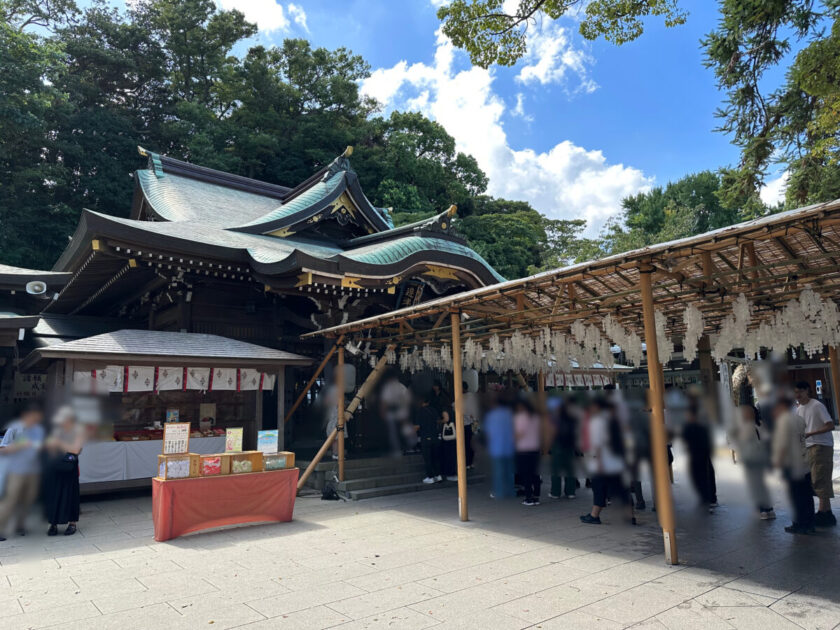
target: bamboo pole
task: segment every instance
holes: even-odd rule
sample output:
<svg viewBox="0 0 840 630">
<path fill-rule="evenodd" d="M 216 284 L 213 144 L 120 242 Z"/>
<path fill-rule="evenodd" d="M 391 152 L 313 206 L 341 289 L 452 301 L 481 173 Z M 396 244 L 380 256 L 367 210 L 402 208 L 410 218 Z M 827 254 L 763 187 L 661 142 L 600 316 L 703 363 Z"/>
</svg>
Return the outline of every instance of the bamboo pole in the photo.
<svg viewBox="0 0 840 630">
<path fill-rule="evenodd" d="M 316 465 L 320 464 L 325 455 L 332 445 L 332 444 L 338 431 L 334 428 L 315 455 L 298 480 L 297 488 L 299 493 L 303 485 L 312 473 Z"/>
<path fill-rule="evenodd" d="M 640 289 L 643 305 L 643 313 L 648 373 L 650 383 L 651 427 L 652 455 L 654 474 L 656 507 L 660 525 L 663 531 L 664 546 L 666 562 L 673 565 L 678 564 L 673 497 L 669 476 L 669 467 L 667 457 L 667 439 L 664 420 L 664 377 L 658 354 L 650 268 L 640 270 Z"/>
<path fill-rule="evenodd" d="M 394 345 L 388 345 L 374 368 L 346 408 L 345 413 L 345 421 L 349 420 L 353 414 L 370 391 L 376 384 L 381 376 L 387 362 L 387 354 L 388 350 L 393 349 Z"/>
<path fill-rule="evenodd" d="M 336 426 L 338 441 L 338 478 L 340 482 L 345 481 L 345 431 L 344 429 L 346 420 L 345 413 L 345 397 L 344 346 L 338 348 L 338 355 L 336 380 L 337 400 L 337 428 Z"/>
<path fill-rule="evenodd" d="M 465 434 L 463 408 L 463 387 L 462 364 L 460 334 L 460 312 L 451 312 L 452 340 L 452 357 L 454 388 L 454 407 L 455 411 L 458 497 L 459 516 L 461 521 L 468 521 L 467 484 Z"/>
<path fill-rule="evenodd" d="M 382 374 L 387 361 L 386 355 L 387 349 L 386 349 L 376 366 L 359 389 L 350 404 L 345 408 L 344 415 L 344 424 L 349 420 L 371 388 L 375 386 Z M 309 477 L 333 443 L 337 436 L 339 430 L 335 429 L 328 435 L 324 443 L 299 479 L 296 490 L 300 491 Z"/>
<path fill-rule="evenodd" d="M 840 417 L 840 362 L 838 362 L 838 353 L 836 347 L 832 345 L 828 345 L 828 351 L 830 364 L 830 368 L 832 392 L 832 397 L 834 402 L 836 417 Z"/>
<path fill-rule="evenodd" d="M 342 343 L 344 339 L 343 333 L 336 341 L 314 373 L 301 393 L 284 418 L 284 424 L 289 421 L 290 418 L 300 405 L 315 382 L 337 349 Z"/>
</svg>

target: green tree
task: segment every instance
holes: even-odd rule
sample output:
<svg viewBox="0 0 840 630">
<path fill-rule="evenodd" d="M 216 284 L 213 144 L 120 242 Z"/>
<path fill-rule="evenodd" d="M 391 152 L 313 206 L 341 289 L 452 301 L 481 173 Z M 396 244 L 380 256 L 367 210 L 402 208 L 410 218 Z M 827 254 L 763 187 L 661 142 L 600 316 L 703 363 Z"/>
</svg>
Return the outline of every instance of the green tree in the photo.
<svg viewBox="0 0 840 630">
<path fill-rule="evenodd" d="M 442 211 L 452 204 L 457 204 L 462 215 L 469 213 L 473 196 L 483 193 L 487 185 L 487 178 L 473 157 L 457 151 L 454 138 L 439 124 L 416 112 L 393 112 L 387 119 L 377 118 L 370 121 L 368 138 L 362 142 L 354 156 L 363 187 L 370 192 L 375 203 L 393 208 L 407 219 L 418 218 Z"/>
<path fill-rule="evenodd" d="M 718 28 L 703 39 L 707 65 L 714 70 L 720 88 L 727 92 L 726 104 L 717 112 L 722 121 L 720 130 L 731 135 L 733 142 L 742 150 L 738 166 L 726 173 L 722 197 L 743 207 L 745 217 L 755 216 L 765 210 L 757 197 L 770 164 L 780 161 L 787 169 L 790 176 L 787 192 L 787 205 L 797 205 L 834 198 L 840 194 L 840 171 L 837 167 L 840 141 L 840 5 L 834 0 L 773 0 L 723 0 L 720 4 L 721 19 Z M 800 48 L 788 69 L 785 82 L 780 88 L 768 89 L 767 73 L 786 61 L 795 43 Z"/>
<path fill-rule="evenodd" d="M 622 200 L 622 214 L 605 224 L 595 248 L 590 244 L 579 247 L 589 255 L 604 255 L 626 251 L 702 233 L 730 225 L 742 220 L 740 205 L 730 205 L 723 194 L 728 173 L 717 174 L 710 171 L 703 171 L 688 175 L 664 187 L 656 187 L 648 191 L 629 196 Z"/>
<path fill-rule="evenodd" d="M 48 251 L 61 251 L 74 222 L 74 215 L 69 206 L 53 203 L 54 192 L 63 185 L 67 174 L 67 167 L 44 158 L 54 151 L 51 120 L 53 112 L 64 108 L 65 96 L 55 86 L 65 61 L 60 46 L 29 30 L 30 26 L 45 27 L 53 8 L 49 6 L 25 3 L 0 1 L 0 135 L 0 250 L 4 262 L 21 266 L 48 266 L 52 261 Z"/>
<path fill-rule="evenodd" d="M 454 0 L 438 9 L 438 17 L 442 22 L 443 33 L 450 38 L 454 45 L 467 51 L 473 63 L 485 68 L 495 64 L 509 66 L 514 64 L 527 52 L 527 30 L 539 20 L 556 20 L 574 10 L 581 16 L 579 30 L 583 36 L 593 40 L 601 36 L 614 43 L 621 44 L 635 39 L 643 33 L 643 18 L 650 16 L 662 16 L 667 27 L 685 23 L 686 13 L 680 10 L 675 0 L 538 0 L 522 0 L 512 3 L 501 0 Z"/>
</svg>

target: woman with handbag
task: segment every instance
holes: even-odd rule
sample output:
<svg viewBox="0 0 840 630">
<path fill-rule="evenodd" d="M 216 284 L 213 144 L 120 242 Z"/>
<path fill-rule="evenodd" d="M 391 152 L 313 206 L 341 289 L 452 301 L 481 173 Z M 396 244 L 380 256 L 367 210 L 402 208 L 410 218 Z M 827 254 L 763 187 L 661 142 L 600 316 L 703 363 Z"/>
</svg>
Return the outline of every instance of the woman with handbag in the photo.
<svg viewBox="0 0 840 630">
<path fill-rule="evenodd" d="M 441 430 L 442 448 L 442 472 L 444 477 L 450 481 L 457 481 L 457 461 L 456 438 L 456 428 L 454 418 L 454 408 L 450 408 L 442 412 L 442 426 Z"/>
<path fill-rule="evenodd" d="M 45 516 L 50 525 L 47 535 L 54 536 L 58 534 L 57 525 L 67 523 L 64 535 L 71 535 L 75 533 L 80 511 L 80 495 L 78 458 L 83 446 L 83 430 L 77 423 L 74 412 L 68 407 L 62 407 L 56 413 L 53 419 L 54 428 L 46 443 L 47 453 L 44 476 L 44 502 Z"/>
</svg>

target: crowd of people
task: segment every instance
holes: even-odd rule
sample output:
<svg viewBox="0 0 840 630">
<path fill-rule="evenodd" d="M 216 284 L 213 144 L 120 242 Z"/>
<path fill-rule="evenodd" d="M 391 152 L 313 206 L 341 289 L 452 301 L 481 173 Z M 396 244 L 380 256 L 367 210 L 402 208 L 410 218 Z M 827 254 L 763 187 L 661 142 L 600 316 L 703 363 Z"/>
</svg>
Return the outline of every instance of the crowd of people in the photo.
<svg viewBox="0 0 840 630">
<path fill-rule="evenodd" d="M 0 542 L 5 541 L 10 524 L 16 536 L 26 536 L 26 519 L 36 501 L 41 498 L 44 518 L 49 525 L 47 533 L 51 537 L 59 534 L 58 526 L 66 524 L 63 534 L 67 536 L 76 534 L 80 511 L 79 457 L 87 437 L 88 428 L 78 422 L 71 407 L 61 407 L 52 415 L 50 431 L 46 429 L 43 409 L 36 403 L 25 405 L 16 419 L 7 426 L 0 444 Z"/>
<path fill-rule="evenodd" d="M 649 507 L 643 493 L 642 472 L 652 471 L 649 405 L 644 390 L 620 390 L 612 386 L 600 391 L 577 391 L 548 396 L 540 410 L 533 392 L 524 389 L 493 389 L 480 397 L 464 384 L 463 402 L 467 464 L 473 466 L 475 438 L 490 459 L 492 495 L 496 500 L 520 496 L 524 506 L 540 505 L 543 481 L 541 473 L 544 460 L 550 471 L 549 499 L 576 499 L 582 486 L 591 490 L 592 507 L 580 517 L 583 523 L 600 525 L 602 511 L 610 504 L 619 504 L 626 522 L 636 524 L 636 512 Z M 813 533 L 815 527 L 836 525 L 836 519 L 831 510 L 834 424 L 824 404 L 813 397 L 808 382 L 799 382 L 789 393 L 781 386 L 772 397 L 762 396 L 760 404 L 742 403 L 726 436 L 744 471 L 746 486 L 759 518 L 769 520 L 777 518 L 766 478 L 775 468 L 788 486 L 793 518 L 786 531 L 799 534 Z M 713 459 L 715 449 L 714 428 L 718 423 L 711 399 L 697 391 L 670 387 L 665 391 L 665 418 L 669 466 L 674 460 L 672 444 L 682 441 L 687 473 L 700 504 L 711 513 L 718 507 L 717 483 Z M 424 484 L 457 479 L 454 412 L 452 399 L 437 381 L 428 395 L 414 395 L 414 407 L 403 433 L 403 451 L 416 448 L 422 453 L 425 467 Z M 812 496 L 819 498 L 815 512 Z"/>
</svg>

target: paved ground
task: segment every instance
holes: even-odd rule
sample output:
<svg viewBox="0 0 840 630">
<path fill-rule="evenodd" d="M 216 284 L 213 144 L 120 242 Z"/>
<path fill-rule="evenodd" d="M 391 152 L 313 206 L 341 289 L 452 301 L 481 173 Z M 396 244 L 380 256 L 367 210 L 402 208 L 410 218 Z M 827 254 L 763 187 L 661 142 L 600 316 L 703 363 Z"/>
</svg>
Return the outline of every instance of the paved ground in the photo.
<svg viewBox="0 0 840 630">
<path fill-rule="evenodd" d="M 717 462 L 722 506 L 713 516 L 698 510 L 679 470 L 676 487 L 681 567 L 665 566 L 660 532 L 651 513 L 643 513 L 640 527 L 621 526 L 617 509 L 608 509 L 602 526 L 582 526 L 578 520 L 590 495 L 584 491 L 576 501 L 545 501 L 539 508 L 490 501 L 483 486 L 470 486 L 471 523 L 457 521 L 455 491 L 448 489 L 352 503 L 332 503 L 313 498 L 299 498 L 294 523 L 252 526 L 194 535 L 166 543 L 153 542 L 149 497 L 84 503 L 80 532 L 72 538 L 47 538 L 41 529 L 0 545 L 0 629 L 12 630 L 60 625 L 62 629 L 235 628 L 400 628 L 647 628 L 651 629 L 806 628 L 840 628 L 840 531 L 824 532 L 814 537 L 794 538 L 782 532 L 788 518 L 783 508 L 777 521 L 759 522 L 744 504 L 739 470 L 724 459 Z"/>
</svg>

